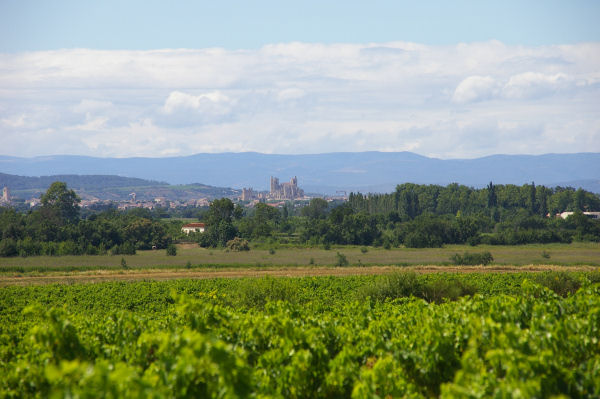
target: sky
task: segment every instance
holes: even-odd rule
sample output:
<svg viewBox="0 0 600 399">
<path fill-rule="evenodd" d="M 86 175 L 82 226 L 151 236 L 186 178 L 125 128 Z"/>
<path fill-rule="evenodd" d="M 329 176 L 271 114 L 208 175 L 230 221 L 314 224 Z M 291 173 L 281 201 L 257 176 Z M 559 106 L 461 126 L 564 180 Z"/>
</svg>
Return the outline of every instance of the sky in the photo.
<svg viewBox="0 0 600 399">
<path fill-rule="evenodd" d="M 0 155 L 31 156 L 66 154 L 112 157 L 188 155 L 205 152 L 320 153 L 342 151 L 410 151 L 437 158 L 472 158 L 495 154 L 524 154 L 600 152 L 600 2 L 596 1 L 343 1 L 130 1 L 0 0 Z"/>
</svg>

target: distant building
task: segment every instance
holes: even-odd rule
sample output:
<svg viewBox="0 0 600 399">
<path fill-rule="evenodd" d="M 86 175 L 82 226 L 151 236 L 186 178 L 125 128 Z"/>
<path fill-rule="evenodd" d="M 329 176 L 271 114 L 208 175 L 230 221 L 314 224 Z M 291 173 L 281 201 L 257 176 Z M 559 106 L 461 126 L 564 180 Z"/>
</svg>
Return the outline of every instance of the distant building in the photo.
<svg viewBox="0 0 600 399">
<path fill-rule="evenodd" d="M 190 223 L 183 226 L 182 225 L 181 231 L 186 234 L 194 233 L 198 232 L 203 233 L 205 230 L 205 224 L 203 223 Z"/>
<path fill-rule="evenodd" d="M 241 200 L 244 201 L 250 201 L 254 199 L 255 199 L 255 194 L 252 188 L 243 188 L 242 191 Z"/>
<path fill-rule="evenodd" d="M 271 176 L 270 187 L 270 191 L 269 195 L 270 199 L 284 200 L 288 200 L 293 199 L 304 197 L 304 191 L 297 186 L 297 177 L 292 178 L 289 183 L 279 183 L 279 179 Z"/>
<path fill-rule="evenodd" d="M 0 202 L 5 203 L 10 203 L 10 195 L 8 187 L 4 187 L 2 193 L 2 197 L 0 201 Z"/>
<path fill-rule="evenodd" d="M 28 201 L 29 202 L 29 206 L 32 208 L 40 204 L 41 202 L 42 201 L 38 198 L 33 198 Z"/>
<path fill-rule="evenodd" d="M 583 212 L 583 214 L 592 219 L 600 219 L 600 212 Z M 558 216 L 559 216 L 563 219 L 568 219 L 566 218 L 574 214 L 574 212 L 569 211 L 567 212 L 563 212 L 557 215 Z"/>
</svg>

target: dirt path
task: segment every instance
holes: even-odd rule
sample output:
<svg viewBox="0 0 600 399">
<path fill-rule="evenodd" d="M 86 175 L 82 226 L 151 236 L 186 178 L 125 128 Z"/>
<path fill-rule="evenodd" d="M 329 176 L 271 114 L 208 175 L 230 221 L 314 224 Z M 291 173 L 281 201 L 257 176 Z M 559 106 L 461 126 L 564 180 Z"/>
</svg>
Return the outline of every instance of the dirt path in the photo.
<svg viewBox="0 0 600 399">
<path fill-rule="evenodd" d="M 108 281 L 129 281 L 187 279 L 233 278 L 273 276 L 277 277 L 337 276 L 387 274 L 400 271 L 413 271 L 419 273 L 492 273 L 534 272 L 553 271 L 594 271 L 599 269 L 593 266 L 577 266 L 531 265 L 529 266 L 491 266 L 487 267 L 479 266 L 412 266 L 405 267 L 389 266 L 353 267 L 290 267 L 241 269 L 243 268 L 189 270 L 185 269 L 139 270 L 117 271 L 112 270 L 63 273 L 58 272 L 41 275 L 0 275 L 0 286 L 63 283 L 67 284 L 78 283 L 90 283 Z"/>
</svg>

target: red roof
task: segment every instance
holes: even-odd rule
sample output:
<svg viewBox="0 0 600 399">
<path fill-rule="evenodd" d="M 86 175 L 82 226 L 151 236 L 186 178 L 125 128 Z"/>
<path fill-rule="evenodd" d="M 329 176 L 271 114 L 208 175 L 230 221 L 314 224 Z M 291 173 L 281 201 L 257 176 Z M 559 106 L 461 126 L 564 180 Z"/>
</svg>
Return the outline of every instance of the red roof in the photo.
<svg viewBox="0 0 600 399">
<path fill-rule="evenodd" d="M 205 224 L 203 223 L 190 223 L 182 226 L 184 229 L 185 227 L 194 228 L 205 227 Z"/>
</svg>

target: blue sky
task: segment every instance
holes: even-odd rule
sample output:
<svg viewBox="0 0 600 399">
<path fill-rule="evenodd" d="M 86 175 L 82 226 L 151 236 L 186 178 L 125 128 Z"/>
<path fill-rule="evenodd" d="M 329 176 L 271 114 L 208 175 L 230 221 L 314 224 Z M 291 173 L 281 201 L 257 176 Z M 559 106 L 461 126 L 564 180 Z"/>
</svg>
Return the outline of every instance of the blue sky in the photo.
<svg viewBox="0 0 600 399">
<path fill-rule="evenodd" d="M 441 158 L 470 158 L 500 153 L 531 154 L 600 151 L 600 1 L 311 1 L 293 2 L 271 1 L 60 1 L 0 0 L 0 154 L 18 156 L 69 154 L 122 157 L 187 155 L 200 152 L 253 151 L 272 153 L 317 153 L 337 151 L 408 151 Z"/>
<path fill-rule="evenodd" d="M 190 48 L 223 47 L 229 49 L 257 48 L 266 44 L 295 41 L 325 43 L 347 42 L 352 43 L 407 41 L 429 44 L 454 44 L 460 42 L 499 40 L 507 44 L 539 45 L 571 43 L 600 40 L 600 2 L 576 0 L 486 1 L 358 1 L 354 0 L 344 1 L 205 1 L 107 0 L 103 1 L 75 0 L 34 1 L 30 0 L 1 0 L 0 8 L 0 52 L 29 51 L 74 48 L 147 50 L 161 48 Z"/>
</svg>

